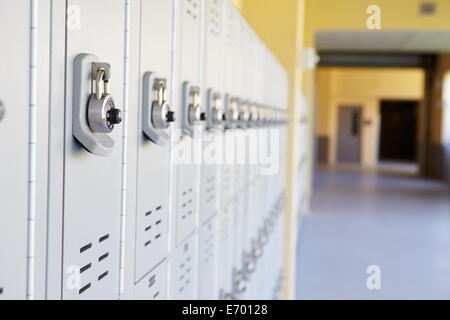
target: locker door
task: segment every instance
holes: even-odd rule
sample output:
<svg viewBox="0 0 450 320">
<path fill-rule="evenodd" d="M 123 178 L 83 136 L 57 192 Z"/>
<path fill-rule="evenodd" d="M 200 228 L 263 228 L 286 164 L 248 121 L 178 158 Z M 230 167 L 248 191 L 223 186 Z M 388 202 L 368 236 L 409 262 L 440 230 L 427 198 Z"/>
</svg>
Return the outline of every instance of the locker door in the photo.
<svg viewBox="0 0 450 320">
<path fill-rule="evenodd" d="M 84 141 L 83 144 L 74 137 L 77 122 L 76 113 L 77 103 L 87 105 L 93 85 L 91 68 L 96 56 L 99 62 L 110 63 L 111 73 L 109 81 L 110 91 L 117 107 L 122 108 L 123 100 L 125 22 L 125 2 L 121 0 L 68 0 L 68 10 L 75 22 L 67 25 L 66 78 L 66 113 L 64 198 L 63 299 L 117 299 L 119 291 L 119 261 L 121 198 L 122 154 L 122 125 L 116 125 L 113 131 L 105 136 L 92 129 L 95 139 L 100 139 L 109 149 L 109 155 L 97 155 L 86 150 L 93 147 Z M 76 64 L 82 52 L 93 56 L 83 56 L 81 67 Z"/>
<path fill-rule="evenodd" d="M 204 46 L 203 87 L 207 92 L 203 95 L 203 101 L 208 118 L 206 122 L 203 143 L 204 162 L 201 166 L 200 195 L 200 224 L 204 224 L 199 228 L 199 265 L 198 269 L 199 275 L 199 289 L 198 293 L 200 299 L 211 299 L 219 297 L 215 286 L 216 276 L 216 257 L 214 244 L 216 240 L 216 216 L 219 210 L 220 190 L 220 175 L 222 147 L 222 135 L 225 121 L 223 107 L 223 84 L 221 68 L 222 46 L 222 1 L 205 1 Z M 211 245 L 211 253 L 207 248 Z M 203 276 L 208 273 L 208 277 Z"/>
<path fill-rule="evenodd" d="M 11 1 L 0 1 L 0 43 L 2 43 L 0 66 L 2 77 L 0 81 L 0 143 L 1 151 L 0 164 L 1 168 L 0 191 L 0 242 L 2 246 L 0 253 L 1 268 L 0 277 L 0 299 L 25 299 L 26 295 L 27 237 L 27 187 L 28 157 L 29 83 L 30 49 L 30 0 Z"/>
<path fill-rule="evenodd" d="M 170 99 L 171 79 L 171 65 L 173 9 L 173 1 L 150 0 L 141 2 L 141 21 L 139 83 L 140 81 L 140 107 L 136 127 L 138 128 L 137 137 L 138 142 L 137 193 L 136 228 L 136 270 L 135 281 L 139 281 L 142 277 L 168 256 L 168 236 L 169 178 L 170 160 L 169 151 L 170 141 L 166 140 L 162 142 L 153 140 L 145 133 L 143 128 L 144 122 L 148 120 L 144 116 L 146 108 L 156 112 L 153 94 L 149 100 L 151 104 L 147 102 L 145 95 L 154 92 L 155 82 L 148 83 L 145 78 L 150 72 L 157 79 L 162 79 L 166 81 L 167 98 Z M 169 135 L 169 129 L 155 128 L 152 123 L 153 128 L 162 131 L 161 135 Z M 168 103 L 172 110 L 172 103 L 169 99 Z"/>
<path fill-rule="evenodd" d="M 176 133 L 179 140 L 175 142 L 175 158 L 182 152 L 187 156 L 187 162 L 180 161 L 175 163 L 175 190 L 174 195 L 175 207 L 175 244 L 178 245 L 186 239 L 194 232 L 198 215 L 198 211 L 197 198 L 199 185 L 198 176 L 198 166 L 191 161 L 193 158 L 192 139 L 191 135 L 187 133 L 187 127 L 182 124 L 187 123 L 188 113 L 188 105 L 193 103 L 194 97 L 191 93 L 195 91 L 201 96 L 203 93 L 200 84 L 200 44 L 201 22 L 201 14 L 202 0 L 178 0 L 177 9 L 177 39 L 175 63 L 176 76 L 174 90 L 174 100 L 176 104 L 175 108 L 178 119 L 176 126 L 180 131 Z M 203 111 L 203 106 L 199 106 Z M 188 128 L 193 129 L 193 125 Z"/>
<path fill-rule="evenodd" d="M 234 165 L 225 163 L 221 167 L 220 196 L 220 209 L 218 215 L 218 234 L 217 251 L 218 249 L 217 263 L 218 267 L 217 272 L 218 280 L 219 298 L 224 298 L 224 295 L 230 294 L 232 290 L 232 281 L 234 232 L 234 205 L 233 201 L 236 191 L 234 185 Z M 230 1 L 223 1 L 222 5 L 223 27 L 222 39 L 223 63 L 220 62 L 223 85 L 224 103 L 228 124 L 231 118 L 228 107 L 229 101 L 232 97 L 236 97 L 234 83 L 236 76 L 234 67 L 236 40 L 237 35 L 236 30 L 236 22 L 237 16 Z M 230 131 L 227 125 L 223 135 L 224 147 L 224 156 L 226 156 L 226 136 Z"/>
</svg>

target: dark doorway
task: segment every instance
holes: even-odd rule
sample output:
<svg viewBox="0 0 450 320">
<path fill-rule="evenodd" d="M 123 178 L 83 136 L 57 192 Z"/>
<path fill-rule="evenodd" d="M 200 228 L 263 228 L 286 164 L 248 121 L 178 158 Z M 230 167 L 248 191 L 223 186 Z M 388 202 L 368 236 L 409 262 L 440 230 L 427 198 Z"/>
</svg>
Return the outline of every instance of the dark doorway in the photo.
<svg viewBox="0 0 450 320">
<path fill-rule="evenodd" d="M 360 163 L 361 135 L 361 123 L 362 107 L 342 106 L 339 107 L 338 132 L 338 148 L 337 161 L 340 163 Z"/>
<path fill-rule="evenodd" d="M 417 141 L 418 101 L 386 100 L 382 100 L 380 109 L 381 113 L 380 151 L 379 156 L 380 160 L 388 160 L 414 162 L 417 160 Z"/>
</svg>

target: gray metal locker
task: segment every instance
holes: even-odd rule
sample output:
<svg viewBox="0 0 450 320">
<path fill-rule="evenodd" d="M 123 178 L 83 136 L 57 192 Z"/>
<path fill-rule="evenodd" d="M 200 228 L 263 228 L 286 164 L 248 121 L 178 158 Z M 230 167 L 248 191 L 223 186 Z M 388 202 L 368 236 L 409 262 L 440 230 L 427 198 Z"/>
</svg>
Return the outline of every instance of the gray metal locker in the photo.
<svg viewBox="0 0 450 320">
<path fill-rule="evenodd" d="M 97 79 L 109 80 L 109 90 L 115 101 L 115 105 L 120 109 L 123 104 L 123 97 L 125 26 L 125 0 L 102 0 L 98 1 L 78 0 L 68 0 L 68 10 L 78 11 L 79 23 L 67 24 L 66 79 L 66 111 L 64 196 L 63 299 L 117 299 L 119 294 L 119 262 L 122 170 L 122 127 L 118 124 L 111 133 L 103 133 L 95 122 L 98 116 L 86 123 L 86 119 L 80 116 L 84 110 L 77 110 L 88 103 L 89 99 L 96 99 L 91 94 L 97 83 Z M 119 110 L 109 105 L 101 111 L 109 110 L 106 119 L 112 123 L 118 122 L 120 114 L 111 110 Z M 97 63 L 107 63 L 110 67 L 110 73 L 107 66 Z"/>
<path fill-rule="evenodd" d="M 0 82 L 0 144 L 2 152 L 0 159 L 2 170 L 0 185 L 0 241 L 3 245 L 0 254 L 1 267 L 0 280 L 0 299 L 26 299 L 27 271 L 27 212 L 28 190 L 28 161 L 29 107 L 30 33 L 30 1 L 22 0 L 20 1 L 9 2 L 4 1 L 0 3 L 0 19 L 2 27 L 0 31 L 0 40 L 2 44 L 2 58 L 0 62 L 0 69 L 3 76 Z M 5 26 L 16 26 L 9 29 Z"/>
<path fill-rule="evenodd" d="M 140 6 L 139 69 L 138 81 L 140 91 L 132 90 L 133 94 L 139 96 L 139 109 L 138 116 L 129 130 L 138 130 L 134 134 L 137 141 L 137 182 L 136 199 L 128 199 L 136 203 L 136 230 L 130 236 L 136 236 L 135 253 L 135 281 L 137 282 L 164 259 L 167 258 L 169 239 L 169 183 L 170 157 L 169 150 L 170 146 L 169 125 L 172 120 L 167 117 L 173 117 L 173 108 L 170 101 L 172 80 L 171 74 L 172 58 L 173 16 L 173 3 L 169 1 L 150 0 L 140 2 Z M 156 123 L 157 119 L 164 119 L 163 123 Z M 167 264 L 165 263 L 157 268 L 165 268 Z M 159 103 L 158 97 L 162 99 Z"/>
</svg>

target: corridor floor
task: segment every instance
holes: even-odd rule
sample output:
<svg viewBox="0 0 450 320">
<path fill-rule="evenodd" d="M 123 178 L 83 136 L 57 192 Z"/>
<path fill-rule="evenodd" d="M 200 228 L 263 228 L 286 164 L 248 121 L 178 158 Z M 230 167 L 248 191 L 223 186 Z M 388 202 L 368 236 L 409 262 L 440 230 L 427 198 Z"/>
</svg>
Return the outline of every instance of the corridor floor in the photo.
<svg viewBox="0 0 450 320">
<path fill-rule="evenodd" d="M 300 224 L 298 250 L 297 299 L 450 299 L 450 191 L 444 184 L 408 177 L 320 171 L 316 174 L 315 185 L 310 214 L 302 219 Z M 379 267 L 381 289 L 368 290 L 366 282 L 370 275 L 365 272 L 371 264 Z"/>
</svg>

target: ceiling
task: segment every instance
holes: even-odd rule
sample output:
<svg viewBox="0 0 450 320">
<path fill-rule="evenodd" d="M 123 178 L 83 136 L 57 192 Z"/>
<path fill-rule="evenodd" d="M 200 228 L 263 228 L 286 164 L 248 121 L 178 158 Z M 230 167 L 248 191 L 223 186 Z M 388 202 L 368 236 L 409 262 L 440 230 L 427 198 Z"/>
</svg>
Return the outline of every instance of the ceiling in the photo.
<svg viewBox="0 0 450 320">
<path fill-rule="evenodd" d="M 316 49 L 319 51 L 332 51 L 336 52 L 343 51 L 350 51 L 355 52 L 359 51 L 366 52 L 402 52 L 427 53 L 450 52 L 450 31 L 320 31 L 316 33 Z"/>
</svg>

